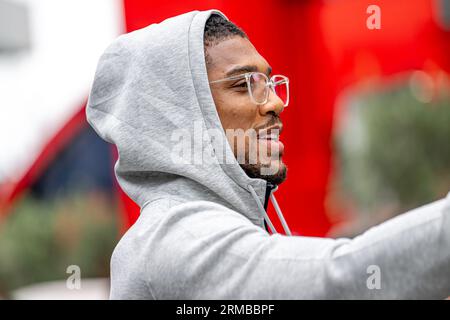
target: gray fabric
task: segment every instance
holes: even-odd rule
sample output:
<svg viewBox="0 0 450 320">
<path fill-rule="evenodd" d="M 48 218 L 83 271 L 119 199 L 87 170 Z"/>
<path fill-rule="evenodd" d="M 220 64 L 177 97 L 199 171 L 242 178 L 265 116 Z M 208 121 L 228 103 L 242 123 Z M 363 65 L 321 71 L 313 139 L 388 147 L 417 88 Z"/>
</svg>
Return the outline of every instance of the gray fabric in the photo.
<svg viewBox="0 0 450 320">
<path fill-rule="evenodd" d="M 203 52 L 203 31 L 205 22 L 213 11 L 187 13 L 121 36 L 108 47 L 100 59 L 86 111 L 88 121 L 101 137 L 117 146 L 119 158 L 115 166 L 116 177 L 121 187 L 142 209 L 137 221 L 120 240 L 111 259 L 111 299 L 209 299 L 356 298 L 444 298 L 450 294 L 450 196 L 402 215 L 369 230 L 355 239 L 327 239 L 296 236 L 270 235 L 263 228 L 263 215 L 249 190 L 254 189 L 260 203 L 264 203 L 266 181 L 249 178 L 235 161 L 230 164 L 219 164 L 209 136 L 201 149 L 210 158 L 202 164 L 176 164 L 169 156 L 178 142 L 170 138 L 175 129 L 184 129 L 194 135 L 194 123 L 200 123 L 204 129 L 222 129 L 209 88 Z M 381 272 L 381 289 L 367 288 L 368 267 L 376 265 Z M 226 144 L 225 155 L 233 157 L 231 148 Z"/>
</svg>

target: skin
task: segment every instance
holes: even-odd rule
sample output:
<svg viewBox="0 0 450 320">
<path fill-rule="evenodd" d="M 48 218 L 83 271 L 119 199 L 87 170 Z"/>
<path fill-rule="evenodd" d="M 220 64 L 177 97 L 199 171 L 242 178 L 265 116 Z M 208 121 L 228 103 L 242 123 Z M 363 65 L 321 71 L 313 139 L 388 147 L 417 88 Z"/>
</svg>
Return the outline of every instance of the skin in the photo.
<svg viewBox="0 0 450 320">
<path fill-rule="evenodd" d="M 241 79 L 210 84 L 212 94 L 222 126 L 227 133 L 228 143 L 232 146 L 235 156 L 239 154 L 245 154 L 245 161 L 239 163 L 249 177 L 264 179 L 274 184 L 279 184 L 285 180 L 287 171 L 286 165 L 281 161 L 284 153 L 284 147 L 281 142 L 265 138 L 261 134 L 269 128 L 272 128 L 273 132 L 282 132 L 282 123 L 279 117 L 284 108 L 282 100 L 270 89 L 268 101 L 265 105 L 258 105 L 252 102 L 246 88 L 245 79 Z M 208 57 L 207 69 L 209 82 L 252 71 L 258 71 L 264 73 L 270 77 L 271 69 L 268 63 L 257 51 L 248 39 L 237 36 L 233 36 L 205 48 Z M 237 128 L 246 131 L 245 135 L 238 136 L 228 134 Z M 256 163 L 249 160 L 249 154 L 253 151 L 257 156 Z M 252 67 L 248 70 L 235 70 L 241 67 Z M 279 130 L 273 127 L 279 125 Z M 236 73 L 230 74 L 233 69 Z M 262 147 L 263 152 L 259 152 Z"/>
</svg>

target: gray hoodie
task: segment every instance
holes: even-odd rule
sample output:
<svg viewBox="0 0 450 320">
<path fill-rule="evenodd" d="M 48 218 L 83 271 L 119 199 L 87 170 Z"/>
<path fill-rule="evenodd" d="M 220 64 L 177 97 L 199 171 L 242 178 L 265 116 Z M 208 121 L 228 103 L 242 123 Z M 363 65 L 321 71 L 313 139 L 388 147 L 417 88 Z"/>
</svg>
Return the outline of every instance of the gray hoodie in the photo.
<svg viewBox="0 0 450 320">
<path fill-rule="evenodd" d="M 211 14 L 220 12 L 213 10 L 190 12 L 121 36 L 112 43 L 100 58 L 86 112 L 88 121 L 100 136 L 117 147 L 119 158 L 115 166 L 116 177 L 121 187 L 141 208 L 139 219 L 118 242 L 111 259 L 111 299 L 263 299 L 444 298 L 450 295 L 450 196 L 406 213 L 371 229 L 354 239 L 334 239 L 270 234 L 263 224 L 271 225 L 263 208 L 272 192 L 265 180 L 249 178 L 240 167 L 227 143 L 221 149 L 213 142 L 225 138 L 209 87 L 204 57 L 203 36 L 205 22 Z M 181 161 L 172 155 L 179 147 L 182 135 L 203 140 L 186 159 L 192 161 Z M 233 161 L 217 161 L 223 157 Z M 281 212 L 274 202 L 281 220 Z"/>
</svg>

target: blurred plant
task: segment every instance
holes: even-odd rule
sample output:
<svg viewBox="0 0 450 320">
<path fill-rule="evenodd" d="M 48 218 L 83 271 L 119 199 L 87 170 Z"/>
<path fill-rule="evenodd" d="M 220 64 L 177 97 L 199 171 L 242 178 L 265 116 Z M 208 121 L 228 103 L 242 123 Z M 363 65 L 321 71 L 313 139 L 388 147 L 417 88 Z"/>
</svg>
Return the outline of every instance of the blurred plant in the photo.
<svg viewBox="0 0 450 320">
<path fill-rule="evenodd" d="M 116 207 L 108 197 L 96 193 L 88 195 L 80 195 L 51 202 L 43 202 L 27 196 L 0 226 L 0 295 L 7 296 L 8 292 L 19 287 L 38 282 L 67 279 L 66 268 L 70 265 L 78 265 L 81 269 L 81 278 L 96 277 L 109 277 L 109 262 L 113 249 L 119 238 L 117 211 Z"/>
<path fill-rule="evenodd" d="M 450 190 L 450 96 L 448 92 L 442 92 L 438 98 L 424 104 L 413 97 L 409 87 L 392 87 L 383 92 L 375 92 L 355 97 L 347 108 L 342 122 L 335 137 L 337 178 L 332 189 L 338 192 L 340 198 L 351 204 L 357 212 L 371 216 L 367 220 L 373 225 L 393 215 L 398 214 L 445 196 Z"/>
</svg>

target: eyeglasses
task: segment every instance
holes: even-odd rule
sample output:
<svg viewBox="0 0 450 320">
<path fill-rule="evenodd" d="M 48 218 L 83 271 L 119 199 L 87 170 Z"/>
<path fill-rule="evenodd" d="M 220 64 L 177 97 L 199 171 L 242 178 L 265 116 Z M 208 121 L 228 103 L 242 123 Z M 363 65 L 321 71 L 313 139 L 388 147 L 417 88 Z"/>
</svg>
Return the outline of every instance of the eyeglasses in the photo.
<svg viewBox="0 0 450 320">
<path fill-rule="evenodd" d="M 255 104 L 260 105 L 266 104 L 268 102 L 269 92 L 270 87 L 274 92 L 282 101 L 285 108 L 289 103 L 289 80 L 286 76 L 280 75 L 274 75 L 269 79 L 266 74 L 259 72 L 250 72 L 243 74 L 234 76 L 209 82 L 210 84 L 233 80 L 243 79 L 245 78 L 246 82 L 246 86 L 251 99 Z"/>
</svg>

